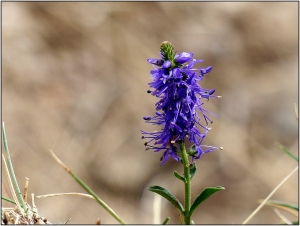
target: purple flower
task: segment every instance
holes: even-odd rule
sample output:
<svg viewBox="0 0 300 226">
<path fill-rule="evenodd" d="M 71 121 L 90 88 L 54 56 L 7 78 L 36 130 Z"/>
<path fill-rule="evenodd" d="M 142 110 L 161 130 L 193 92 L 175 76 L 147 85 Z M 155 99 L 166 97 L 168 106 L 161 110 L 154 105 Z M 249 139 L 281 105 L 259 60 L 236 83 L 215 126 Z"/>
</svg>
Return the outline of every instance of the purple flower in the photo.
<svg viewBox="0 0 300 226">
<path fill-rule="evenodd" d="M 164 68 L 168 68 L 172 65 L 171 61 L 168 60 L 164 62 L 162 66 Z"/>
<path fill-rule="evenodd" d="M 176 54 L 175 56 L 175 60 L 177 64 L 182 64 L 187 62 L 191 60 L 193 56 L 193 55 L 192 51 L 191 53 L 184 52 L 180 54 Z"/>
<path fill-rule="evenodd" d="M 183 141 L 186 136 L 191 143 L 195 145 L 194 153 L 190 153 L 193 159 L 199 159 L 201 154 L 213 151 L 216 147 L 202 145 L 202 142 L 209 130 L 208 124 L 213 122 L 207 115 L 212 113 L 204 109 L 202 100 L 219 96 L 214 96 L 215 89 L 206 89 L 201 87 L 198 82 L 202 80 L 205 74 L 209 73 L 213 67 L 201 68 L 193 68 L 196 63 L 203 62 L 199 60 L 192 59 L 193 53 L 184 52 L 180 54 L 175 54 L 172 45 L 165 41 L 161 46 L 160 54 L 163 59 L 148 59 L 148 62 L 156 66 L 150 73 L 153 81 L 148 84 L 153 90 L 148 92 L 160 99 L 156 104 L 156 115 L 144 117 L 145 122 L 155 125 L 162 125 L 163 127 L 161 131 L 150 132 L 142 131 L 142 138 L 148 140 L 145 144 L 147 150 L 151 149 L 157 152 L 163 150 L 164 152 L 161 158 L 162 166 L 170 157 L 178 162 L 181 160 L 181 156 L 178 143 Z"/>
<path fill-rule="evenodd" d="M 164 62 L 160 59 L 148 59 L 147 61 L 152 64 L 154 64 L 158 66 L 161 66 L 163 63 Z"/>
</svg>

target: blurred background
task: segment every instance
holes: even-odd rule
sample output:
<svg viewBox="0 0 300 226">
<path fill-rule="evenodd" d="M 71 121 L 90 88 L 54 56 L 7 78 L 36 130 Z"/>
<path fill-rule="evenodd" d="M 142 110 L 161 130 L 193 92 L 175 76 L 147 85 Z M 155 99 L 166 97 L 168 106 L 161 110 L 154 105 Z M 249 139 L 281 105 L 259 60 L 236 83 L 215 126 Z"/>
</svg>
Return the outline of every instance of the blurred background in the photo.
<svg viewBox="0 0 300 226">
<path fill-rule="evenodd" d="M 53 150 L 64 163 L 83 180 L 129 224 L 152 224 L 154 194 L 147 190 L 147 186 L 158 185 L 165 187 L 183 202 L 183 184 L 173 176 L 173 171 L 183 172 L 181 165 L 172 160 L 160 168 L 161 153 L 145 152 L 140 130 L 153 131 L 160 128 L 144 123 L 143 116 L 155 114 L 154 104 L 159 100 L 147 93 L 152 66 L 145 60 L 159 57 L 159 46 L 165 40 L 173 43 L 177 52 L 194 52 L 194 58 L 205 60 L 198 67 L 214 66 L 200 86 L 216 90 L 216 95 L 222 95 L 223 99 L 212 99 L 203 106 L 221 117 L 213 119 L 212 130 L 204 142 L 208 145 L 223 146 L 224 150 L 203 155 L 197 162 L 197 172 L 192 182 L 192 199 L 196 197 L 204 187 L 221 185 L 226 188 L 203 203 L 195 213 L 193 219 L 197 224 L 241 224 L 258 206 L 258 199 L 264 199 L 298 164 L 273 144 L 277 141 L 285 146 L 298 156 L 298 122 L 295 116 L 294 103 L 298 103 L 298 2 L 186 2 L 2 2 L 2 89 L 2 112 L 13 163 L 20 186 L 23 190 L 26 176 L 30 179 L 29 192 L 38 195 L 67 192 L 85 192 L 51 157 L 49 149 Z M 39 213 L 53 223 L 62 223 L 71 218 L 69 223 L 92 224 L 99 218 L 103 224 L 119 223 L 109 215 L 93 200 L 76 196 L 60 196 L 35 200 Z M 298 178 L 296 174 L 274 194 L 273 199 L 298 204 Z M 259 224 L 276 224 L 282 222 L 271 207 L 266 206 L 248 223 Z M 178 214 L 175 208 L 166 201 L 162 200 L 161 223 L 168 215 L 172 224 L 179 223 Z M 2 194 L 11 198 L 5 172 L 2 167 Z M 293 215 L 281 212 L 291 220 L 296 220 Z M 3 206 L 11 206 L 6 201 Z"/>
</svg>

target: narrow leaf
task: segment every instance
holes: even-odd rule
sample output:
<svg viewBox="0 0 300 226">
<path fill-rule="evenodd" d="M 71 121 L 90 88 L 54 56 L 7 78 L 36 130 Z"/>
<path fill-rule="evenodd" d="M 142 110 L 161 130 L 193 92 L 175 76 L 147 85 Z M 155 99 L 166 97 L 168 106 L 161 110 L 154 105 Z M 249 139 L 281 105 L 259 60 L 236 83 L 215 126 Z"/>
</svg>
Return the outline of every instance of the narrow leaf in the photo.
<svg viewBox="0 0 300 226">
<path fill-rule="evenodd" d="M 297 157 L 286 148 L 282 145 L 281 144 L 276 142 L 275 145 L 280 148 L 280 149 L 286 153 L 291 157 L 297 161 L 298 161 L 298 157 Z"/>
<path fill-rule="evenodd" d="M 3 139 L 4 147 L 6 155 L 6 160 L 8 165 L 9 173 L 11 177 L 13 183 L 14 189 L 16 193 L 18 198 L 21 203 L 22 208 L 24 209 L 26 214 L 28 210 L 26 205 L 25 204 L 23 197 L 18 184 L 17 181 L 14 171 L 12 163 L 8 146 L 7 141 L 5 129 L 4 124 L 4 122 L 2 122 L 2 127 Z"/>
<path fill-rule="evenodd" d="M 184 212 L 184 209 L 182 205 L 176 197 L 169 192 L 169 191 L 162 187 L 158 186 L 150 186 L 152 187 L 148 187 L 148 190 L 156 193 L 167 199 L 169 201 L 182 213 Z"/>
<path fill-rule="evenodd" d="M 219 190 L 224 190 L 225 188 L 221 186 L 217 186 L 215 187 L 208 187 L 204 189 L 201 193 L 195 200 L 190 209 L 190 215 L 191 217 L 193 213 L 198 206 L 204 201 L 216 192 L 221 191 Z"/>
<path fill-rule="evenodd" d="M 174 171 L 174 173 L 175 177 L 179 179 L 185 183 L 185 178 L 182 176 L 176 171 Z"/>
<path fill-rule="evenodd" d="M 284 210 L 288 212 L 289 212 L 298 217 L 299 208 L 296 205 L 280 201 L 274 200 L 269 200 L 264 204 L 267 205 L 273 206 Z"/>
<path fill-rule="evenodd" d="M 267 204 L 273 204 L 273 205 L 285 207 L 293 209 L 298 211 L 299 209 L 299 207 L 295 205 L 288 203 L 280 201 L 274 200 L 269 200 L 268 199 Z"/>
<path fill-rule="evenodd" d="M 167 223 L 170 219 L 170 217 L 167 217 L 162 224 L 162 225 L 166 225 Z"/>
<path fill-rule="evenodd" d="M 190 168 L 190 178 L 192 179 L 196 172 L 196 163 L 194 162 L 195 163 L 191 164 L 189 168 Z"/>
<path fill-rule="evenodd" d="M 1 196 L 1 200 L 2 199 L 9 202 L 13 204 L 17 204 L 16 203 L 15 201 L 10 199 L 3 196 Z"/>
</svg>

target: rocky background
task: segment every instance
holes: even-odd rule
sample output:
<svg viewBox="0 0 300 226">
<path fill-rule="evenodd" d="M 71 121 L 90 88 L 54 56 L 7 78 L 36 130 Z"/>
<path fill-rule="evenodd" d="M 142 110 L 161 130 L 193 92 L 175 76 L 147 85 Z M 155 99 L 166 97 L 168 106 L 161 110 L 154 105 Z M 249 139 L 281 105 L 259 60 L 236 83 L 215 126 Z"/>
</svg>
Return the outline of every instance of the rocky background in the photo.
<svg viewBox="0 0 300 226">
<path fill-rule="evenodd" d="M 159 57 L 159 47 L 162 41 L 171 41 L 178 52 L 194 52 L 195 59 L 205 59 L 199 66 L 213 66 L 213 70 L 206 76 L 201 86 L 215 90 L 217 95 L 222 95 L 223 99 L 212 99 L 204 105 L 221 118 L 213 118 L 212 130 L 205 140 L 205 144 L 224 147 L 224 151 L 217 151 L 204 155 L 197 162 L 198 171 L 192 182 L 193 200 L 204 187 L 222 185 L 227 189 L 216 194 L 202 204 L 192 217 L 197 224 L 240 224 L 258 207 L 258 200 L 265 198 L 298 164 L 273 144 L 278 141 L 297 155 L 298 145 L 298 122 L 295 117 L 294 104 L 298 102 L 298 2 L 233 2 L 229 3 L 211 2 L 9 2 L 2 2 L 2 112 L 13 162 L 19 183 L 22 189 L 26 177 L 30 178 L 29 192 L 38 195 L 65 192 L 86 192 L 54 161 L 49 152 L 50 148 L 106 202 L 129 224 L 153 224 L 153 203 L 155 195 L 146 189 L 150 184 L 166 187 L 183 202 L 183 184 L 173 176 L 173 171 L 182 172 L 181 165 L 172 160 L 160 168 L 160 153 L 145 152 L 140 130 L 153 131 L 159 128 L 145 123 L 142 118 L 155 112 L 154 104 L 158 100 L 147 93 L 151 67 L 145 59 Z M 118 223 L 93 200 L 75 196 L 62 196 L 35 200 L 41 216 L 54 223 L 63 223 L 69 219 L 72 224 L 94 224 L 99 217 L 104 224 Z M 296 174 L 274 194 L 273 199 L 298 204 L 298 178 Z M 276 224 L 282 222 L 271 207 L 265 206 L 249 223 L 258 224 Z M 179 223 L 178 214 L 174 207 L 162 199 L 161 223 L 167 216 L 171 217 L 170 223 Z M 10 197 L 5 172 L 2 167 L 2 194 Z M 295 220 L 294 216 L 282 211 L 291 220 Z M 11 206 L 6 202 L 1 203 L 5 206 Z"/>
</svg>

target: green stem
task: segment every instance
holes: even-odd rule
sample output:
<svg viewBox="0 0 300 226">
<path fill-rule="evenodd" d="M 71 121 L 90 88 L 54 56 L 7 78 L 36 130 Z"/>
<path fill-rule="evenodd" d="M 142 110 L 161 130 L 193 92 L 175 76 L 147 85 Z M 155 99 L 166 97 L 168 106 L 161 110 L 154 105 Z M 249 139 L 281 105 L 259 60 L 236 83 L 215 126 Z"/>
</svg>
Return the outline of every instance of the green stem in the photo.
<svg viewBox="0 0 300 226">
<path fill-rule="evenodd" d="M 23 210 L 24 208 L 25 213 L 27 213 L 27 208 L 26 206 L 23 198 L 19 187 L 17 181 L 12 164 L 8 147 L 6 135 L 5 130 L 4 123 L 4 121 L 2 125 L 2 129 L 3 137 L 4 147 L 6 154 L 8 166 L 14 187 L 15 190 L 17 194 L 18 198 L 21 203 Z"/>
<path fill-rule="evenodd" d="M 188 157 L 189 157 L 186 151 L 184 141 L 183 141 L 181 142 L 180 143 L 180 147 L 182 155 L 182 161 L 184 168 L 185 186 L 185 196 L 184 209 L 185 207 L 184 218 L 185 224 L 190 225 L 191 223 L 190 209 L 191 205 L 191 182 L 189 165 L 189 161 Z"/>
</svg>

